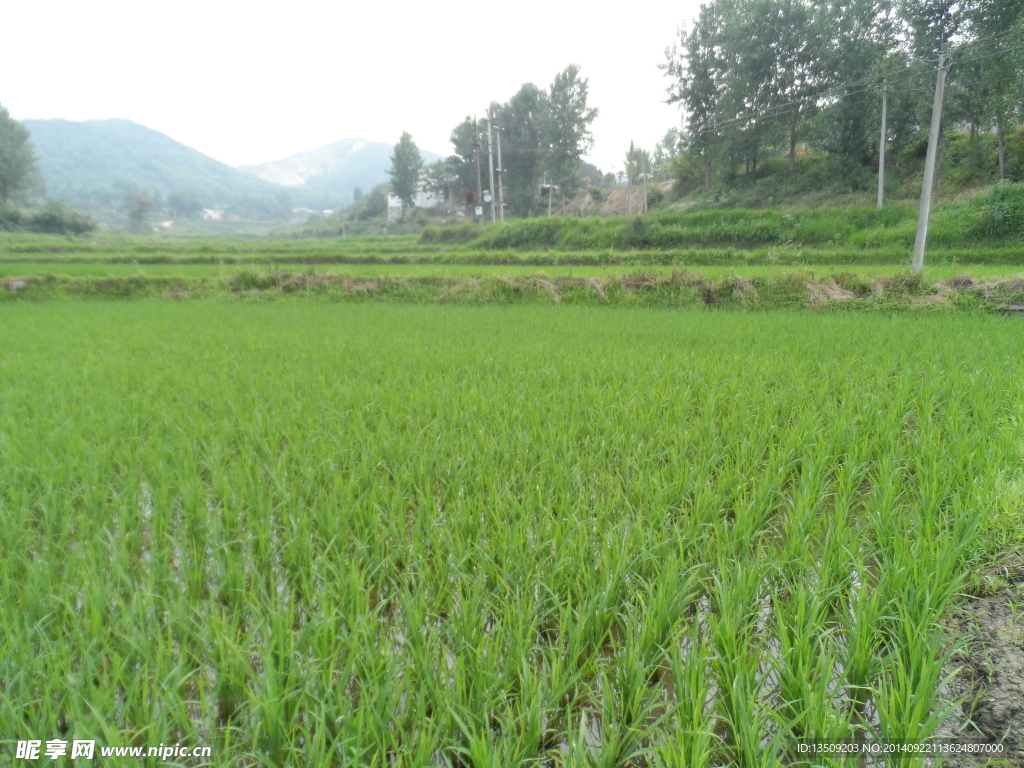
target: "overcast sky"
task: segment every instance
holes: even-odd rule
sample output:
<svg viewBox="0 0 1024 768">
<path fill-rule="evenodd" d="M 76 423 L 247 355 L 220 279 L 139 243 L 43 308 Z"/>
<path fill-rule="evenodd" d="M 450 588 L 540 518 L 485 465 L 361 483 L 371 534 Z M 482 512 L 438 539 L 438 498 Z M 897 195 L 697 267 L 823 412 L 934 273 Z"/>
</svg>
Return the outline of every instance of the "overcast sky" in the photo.
<svg viewBox="0 0 1024 768">
<path fill-rule="evenodd" d="M 664 104 L 667 81 L 658 67 L 680 24 L 689 25 L 699 1 L 624 3 L 506 1 L 501 3 L 353 2 L 194 0 L 160 3 L 135 0 L 57 0 L 53 2 L 8 2 L 3 7 L 4 40 L 0 48 L 0 101 L 16 118 L 129 119 L 160 131 L 225 163 L 239 165 L 275 160 L 352 136 L 392 143 L 407 129 L 422 148 L 447 155 L 451 128 L 468 114 L 481 113 L 491 100 L 505 101 L 527 80 L 546 88 L 556 73 L 573 61 L 590 81 L 590 103 L 601 111 L 594 125 L 595 147 L 591 159 L 606 171 L 621 166 L 631 138 L 648 149 L 680 119 L 677 108 Z M 493 43 L 489 53 L 474 53 L 486 42 Z"/>
</svg>

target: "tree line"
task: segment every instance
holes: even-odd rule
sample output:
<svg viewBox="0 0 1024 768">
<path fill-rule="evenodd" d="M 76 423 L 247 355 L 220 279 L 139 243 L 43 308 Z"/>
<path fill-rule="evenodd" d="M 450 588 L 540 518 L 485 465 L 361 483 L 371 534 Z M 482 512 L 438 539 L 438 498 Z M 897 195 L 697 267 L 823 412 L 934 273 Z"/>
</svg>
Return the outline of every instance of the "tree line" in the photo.
<svg viewBox="0 0 1024 768">
<path fill-rule="evenodd" d="M 425 167 L 410 135 L 405 132 L 395 148 L 390 173 L 392 191 L 409 208 L 421 181 L 434 197 L 460 199 L 478 187 L 477 155 L 480 151 L 481 188 L 488 189 L 488 126 L 491 130 L 491 141 L 501 143 L 501 163 L 505 171 L 502 180 L 507 211 L 512 216 L 531 216 L 542 208 L 541 186 L 544 180 L 559 187 L 567 195 L 573 195 L 599 172 L 582 159 L 593 146 L 591 126 L 599 111 L 589 104 L 589 80 L 581 76 L 579 65 L 571 64 L 556 75 L 547 90 L 527 82 L 505 102 L 492 101 L 476 118 L 468 116 L 453 128 L 450 138 L 454 150 L 452 154 Z"/>
<path fill-rule="evenodd" d="M 871 165 L 877 156 L 882 88 L 888 86 L 887 135 L 890 156 L 896 165 L 904 153 L 927 137 L 940 46 L 946 41 L 952 44 L 953 64 L 947 83 L 944 128 L 964 127 L 975 141 L 989 129 L 998 135 L 999 177 L 1006 177 L 1006 135 L 1024 116 L 1024 4 L 1018 0 L 753 0 L 711 0 L 702 4 L 690 28 L 680 29 L 677 42 L 665 52 L 664 73 L 669 78 L 668 101 L 682 107 L 686 156 L 696 167 L 698 182 L 709 188 L 715 174 L 757 173 L 759 163 L 769 156 L 785 156 L 792 172 L 801 148 L 821 151 L 847 172 Z"/>
</svg>

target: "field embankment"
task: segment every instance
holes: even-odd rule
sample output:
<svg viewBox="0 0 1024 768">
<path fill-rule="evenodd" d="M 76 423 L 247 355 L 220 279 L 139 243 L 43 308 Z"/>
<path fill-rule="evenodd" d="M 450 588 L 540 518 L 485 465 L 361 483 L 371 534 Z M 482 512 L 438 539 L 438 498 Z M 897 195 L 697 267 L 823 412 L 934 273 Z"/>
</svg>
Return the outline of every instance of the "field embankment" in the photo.
<svg viewBox="0 0 1024 768">
<path fill-rule="evenodd" d="M 49 274 L 7 278 L 0 286 L 0 302 L 38 301 L 61 299 L 210 299 L 363 301 L 476 305 L 497 304 L 545 304 L 680 308 L 703 306 L 725 309 L 834 309 L 872 311 L 940 310 L 966 312 L 1024 312 L 1024 275 L 973 278 L 964 273 L 929 281 L 909 272 L 824 272 L 773 270 L 747 276 L 732 274 L 716 277 L 689 270 L 623 272 L 617 275 L 572 276 L 543 273 L 395 276 L 358 276 L 328 272 L 291 272 L 245 269 L 218 275 L 61 276 Z"/>
</svg>

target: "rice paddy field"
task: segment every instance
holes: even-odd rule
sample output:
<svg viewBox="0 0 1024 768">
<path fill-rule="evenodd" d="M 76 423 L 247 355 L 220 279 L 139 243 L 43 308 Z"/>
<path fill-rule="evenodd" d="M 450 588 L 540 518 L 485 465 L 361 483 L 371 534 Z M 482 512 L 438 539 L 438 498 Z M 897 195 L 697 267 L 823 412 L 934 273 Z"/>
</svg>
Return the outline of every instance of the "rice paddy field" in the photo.
<svg viewBox="0 0 1024 768">
<path fill-rule="evenodd" d="M 1011 766 L 1024 762 L 1024 734 L 1012 696 L 995 692 L 1001 669 L 977 672 L 975 622 L 964 632 L 956 619 L 972 601 L 997 595 L 1019 623 L 1022 598 L 1004 566 L 1024 542 L 1024 337 L 1018 317 L 977 314 L 679 310 L 576 306 L 200 301 L 8 301 L 0 309 L 0 737 L 0 763 L 12 758 L 14 738 L 96 739 L 110 745 L 200 744 L 212 755 L 178 765 L 398 767 L 842 765 L 839 757 L 801 752 L 812 741 L 921 745 L 939 737 L 999 746 Z M 905 755 L 868 764 L 930 765 L 932 759 Z"/>
</svg>

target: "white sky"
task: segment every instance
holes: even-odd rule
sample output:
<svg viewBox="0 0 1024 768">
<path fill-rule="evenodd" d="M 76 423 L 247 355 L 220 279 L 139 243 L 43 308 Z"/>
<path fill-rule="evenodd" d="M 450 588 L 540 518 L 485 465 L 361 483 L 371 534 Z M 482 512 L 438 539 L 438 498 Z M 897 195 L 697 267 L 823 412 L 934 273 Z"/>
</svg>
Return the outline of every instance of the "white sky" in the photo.
<svg viewBox="0 0 1024 768">
<path fill-rule="evenodd" d="M 590 82 L 590 103 L 599 108 L 592 160 L 606 171 L 621 167 L 630 139 L 649 149 L 680 118 L 677 108 L 664 104 L 667 81 L 658 67 L 680 24 L 689 25 L 699 1 L 629 3 L 546 2 L 452 3 L 362 0 L 356 2 L 193 0 L 159 3 L 134 0 L 56 0 L 52 2 L 9 2 L 3 3 L 4 42 L 0 47 L 0 101 L 16 118 L 129 119 L 155 129 L 232 166 L 279 159 L 351 136 L 394 143 L 404 128 L 425 149 L 447 156 L 451 128 L 469 113 L 480 113 L 491 100 L 504 101 L 528 80 L 545 89 L 565 64 L 577 62 Z M 473 44 L 492 39 L 493 55 L 473 60 Z"/>
</svg>

